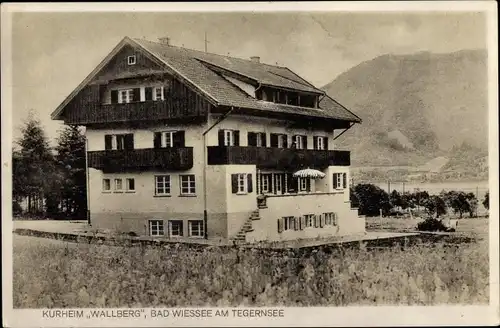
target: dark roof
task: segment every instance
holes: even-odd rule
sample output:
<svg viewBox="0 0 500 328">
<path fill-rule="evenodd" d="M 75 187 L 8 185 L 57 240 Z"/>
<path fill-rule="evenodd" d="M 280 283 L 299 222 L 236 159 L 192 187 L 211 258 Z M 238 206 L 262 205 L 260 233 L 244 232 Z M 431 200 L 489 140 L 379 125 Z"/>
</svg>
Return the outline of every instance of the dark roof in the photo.
<svg viewBox="0 0 500 328">
<path fill-rule="evenodd" d="M 274 103 L 253 98 L 204 64 L 204 62 L 244 76 L 263 84 L 315 93 L 324 94 L 322 90 L 318 89 L 287 68 L 275 66 L 243 59 L 203 52 L 150 41 L 141 39 L 133 39 L 142 47 L 160 59 L 210 96 L 220 105 L 225 106 L 245 108 L 288 113 L 360 122 L 360 118 L 355 115 L 339 103 L 327 96 L 322 97 L 319 109 Z"/>
</svg>

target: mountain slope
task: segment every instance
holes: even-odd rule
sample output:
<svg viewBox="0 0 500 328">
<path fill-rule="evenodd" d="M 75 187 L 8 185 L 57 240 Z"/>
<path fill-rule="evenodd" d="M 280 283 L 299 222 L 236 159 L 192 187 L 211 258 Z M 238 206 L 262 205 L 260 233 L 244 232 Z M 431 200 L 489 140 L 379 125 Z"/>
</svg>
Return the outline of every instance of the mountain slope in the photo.
<svg viewBox="0 0 500 328">
<path fill-rule="evenodd" d="M 464 50 L 453 53 L 435 54 L 426 52 L 407 55 L 384 55 L 362 63 L 345 72 L 323 88 L 326 92 L 363 119 L 363 123 L 354 127 L 339 139 L 341 146 L 349 147 L 353 152 L 352 157 L 353 165 L 420 165 L 437 156 L 450 156 L 454 148 L 465 143 L 471 145 L 473 149 L 487 149 L 487 54 L 485 50 Z"/>
</svg>

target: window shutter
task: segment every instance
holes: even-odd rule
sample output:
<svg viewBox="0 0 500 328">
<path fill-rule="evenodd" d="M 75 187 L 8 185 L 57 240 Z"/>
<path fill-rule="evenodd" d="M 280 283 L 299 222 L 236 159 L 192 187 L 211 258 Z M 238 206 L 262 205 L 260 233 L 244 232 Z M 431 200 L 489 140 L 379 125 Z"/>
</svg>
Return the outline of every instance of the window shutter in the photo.
<svg viewBox="0 0 500 328">
<path fill-rule="evenodd" d="M 132 101 L 135 102 L 139 102 L 140 100 L 140 88 L 134 88 L 132 93 L 133 93 L 132 97 Z"/>
<path fill-rule="evenodd" d="M 284 134 L 282 135 L 283 141 L 283 148 L 288 148 L 288 135 Z"/>
<path fill-rule="evenodd" d="M 153 99 L 153 88 L 151 87 L 146 87 L 145 90 L 145 101 L 152 101 Z"/>
<path fill-rule="evenodd" d="M 252 174 L 247 174 L 247 191 L 248 193 L 252 193 L 253 191 L 253 183 Z"/>
<path fill-rule="evenodd" d="M 277 220 L 278 224 L 278 233 L 282 233 L 283 231 L 283 218 L 280 218 Z"/>
<path fill-rule="evenodd" d="M 185 145 L 185 131 L 176 131 L 173 136 L 174 140 L 173 141 L 173 146 L 176 147 L 184 147 Z"/>
<path fill-rule="evenodd" d="M 270 136 L 270 147 L 278 147 L 278 135 L 276 134 L 271 133 Z"/>
<path fill-rule="evenodd" d="M 248 142 L 248 146 L 256 146 L 256 133 L 252 132 L 248 132 L 247 135 Z"/>
<path fill-rule="evenodd" d="M 184 232 L 183 221 L 180 221 L 180 236 L 183 236 L 184 234 Z"/>
<path fill-rule="evenodd" d="M 267 137 L 266 133 L 261 133 L 262 147 L 267 147 Z"/>
<path fill-rule="evenodd" d="M 307 149 L 308 147 L 308 139 L 307 135 L 303 135 L 303 149 Z"/>
<path fill-rule="evenodd" d="M 127 149 L 134 149 L 134 135 L 132 134 L 126 134 L 124 137 L 124 148 Z"/>
<path fill-rule="evenodd" d="M 111 103 L 114 104 L 118 103 L 118 90 L 111 90 Z"/>
<path fill-rule="evenodd" d="M 320 227 L 321 228 L 323 228 L 325 224 L 325 219 L 324 215 L 319 215 Z"/>
<path fill-rule="evenodd" d="M 105 135 L 105 150 L 111 150 L 112 148 L 112 136 L 110 135 Z"/>
<path fill-rule="evenodd" d="M 318 138 L 317 136 L 313 136 L 313 149 L 318 149 L 317 146 L 318 142 Z"/>
<path fill-rule="evenodd" d="M 231 174 L 231 185 L 232 193 L 235 194 L 238 192 L 238 174 Z"/>
<path fill-rule="evenodd" d="M 343 188 L 346 188 L 347 186 L 347 175 L 346 173 L 342 173 L 343 177 Z"/>
<path fill-rule="evenodd" d="M 293 222 L 294 220 L 294 230 L 297 231 L 299 230 L 300 221 L 298 217 L 294 217 Z"/>
<path fill-rule="evenodd" d="M 305 227 L 305 218 L 304 216 L 300 216 L 300 230 L 303 230 Z"/>
<path fill-rule="evenodd" d="M 239 138 L 239 132 L 240 131 L 236 130 L 234 131 L 233 132 L 234 142 L 234 146 L 238 146 L 240 145 Z"/>
<path fill-rule="evenodd" d="M 328 150 L 328 137 L 324 137 L 323 143 L 324 141 L 324 149 L 327 150 Z"/>
<path fill-rule="evenodd" d="M 319 215 L 315 215 L 313 219 L 314 219 L 314 227 L 317 228 L 320 226 L 320 217 Z"/>
<path fill-rule="evenodd" d="M 307 192 L 310 192 L 311 190 L 311 179 L 309 178 L 307 178 L 306 183 L 306 188 Z"/>
<path fill-rule="evenodd" d="M 154 148 L 161 148 L 161 132 L 155 132 L 154 135 Z"/>
<path fill-rule="evenodd" d="M 218 142 L 219 146 L 224 146 L 224 130 L 220 129 L 222 130 L 219 130 L 218 135 Z"/>
<path fill-rule="evenodd" d="M 333 189 L 337 189 L 338 188 L 337 181 L 337 173 L 333 173 Z"/>
</svg>

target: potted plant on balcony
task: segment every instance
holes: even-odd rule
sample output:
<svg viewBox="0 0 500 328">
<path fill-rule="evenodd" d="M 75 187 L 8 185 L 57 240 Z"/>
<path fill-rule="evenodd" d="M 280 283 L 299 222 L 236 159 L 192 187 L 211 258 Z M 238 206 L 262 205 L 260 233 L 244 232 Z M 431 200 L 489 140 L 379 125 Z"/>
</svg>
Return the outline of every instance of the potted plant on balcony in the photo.
<svg viewBox="0 0 500 328">
<path fill-rule="evenodd" d="M 257 204 L 258 208 L 265 208 L 267 207 L 266 200 L 267 199 L 266 195 L 261 194 L 257 196 Z"/>
</svg>

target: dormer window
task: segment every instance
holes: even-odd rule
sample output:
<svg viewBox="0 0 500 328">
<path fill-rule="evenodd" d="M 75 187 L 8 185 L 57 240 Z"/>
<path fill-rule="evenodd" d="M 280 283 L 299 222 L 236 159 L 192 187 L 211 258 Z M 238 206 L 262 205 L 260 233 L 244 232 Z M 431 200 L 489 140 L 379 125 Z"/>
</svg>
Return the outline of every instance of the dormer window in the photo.
<svg viewBox="0 0 500 328">
<path fill-rule="evenodd" d="M 129 57 L 128 55 L 127 60 L 128 65 L 135 65 L 136 63 L 136 56 L 134 55 L 130 56 Z"/>
</svg>

